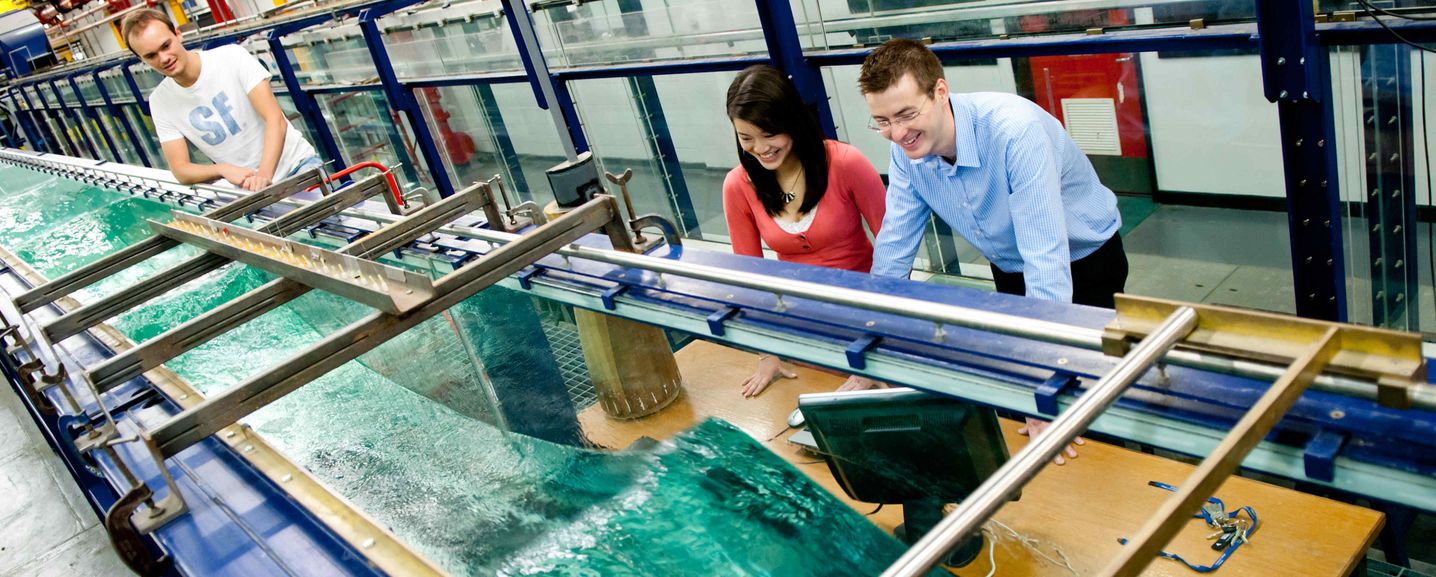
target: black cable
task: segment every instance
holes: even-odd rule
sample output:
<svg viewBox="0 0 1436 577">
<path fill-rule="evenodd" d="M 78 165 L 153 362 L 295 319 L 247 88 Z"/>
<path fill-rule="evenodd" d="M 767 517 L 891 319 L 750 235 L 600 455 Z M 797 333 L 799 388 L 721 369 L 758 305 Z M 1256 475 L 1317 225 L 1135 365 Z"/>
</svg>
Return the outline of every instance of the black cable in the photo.
<svg viewBox="0 0 1436 577">
<path fill-rule="evenodd" d="M 882 510 L 882 509 L 884 505 L 885 504 L 879 503 L 877 507 L 872 511 L 868 513 L 865 514 L 865 516 L 870 516 L 875 514 Z"/>
<path fill-rule="evenodd" d="M 1420 59 L 1419 67 L 1422 92 L 1421 108 L 1422 112 L 1423 146 L 1427 167 L 1428 206 L 1430 210 L 1436 211 L 1436 191 L 1433 187 L 1430 145 L 1430 141 L 1433 136 L 1429 128 L 1429 110 L 1425 106 L 1430 94 L 1426 79 L 1425 56 L 1423 52 Z M 1436 307 L 1436 220 L 1428 224 L 1428 243 L 1429 271 L 1433 278 L 1432 297 L 1433 307 Z M 1420 284 L 1420 279 L 1418 273 L 1418 292 Z M 1417 222 L 1420 221 L 1418 208 Z"/>
<path fill-rule="evenodd" d="M 1436 53 L 1436 50 L 1432 49 L 1411 41 L 1402 36 L 1394 30 L 1379 17 L 1375 13 L 1371 13 L 1370 18 L 1397 40 L 1403 43 L 1422 51 Z M 1356 0 L 1370 11 L 1374 12 L 1379 10 L 1372 5 L 1368 0 Z M 1385 11 L 1380 12 L 1385 13 Z"/>
<path fill-rule="evenodd" d="M 1436 16 L 1416 16 L 1388 11 L 1388 10 L 1374 6 L 1362 0 L 1357 0 L 1366 7 L 1369 14 L 1374 12 L 1398 18 L 1417 21 L 1429 21 L 1436 20 Z"/>
</svg>

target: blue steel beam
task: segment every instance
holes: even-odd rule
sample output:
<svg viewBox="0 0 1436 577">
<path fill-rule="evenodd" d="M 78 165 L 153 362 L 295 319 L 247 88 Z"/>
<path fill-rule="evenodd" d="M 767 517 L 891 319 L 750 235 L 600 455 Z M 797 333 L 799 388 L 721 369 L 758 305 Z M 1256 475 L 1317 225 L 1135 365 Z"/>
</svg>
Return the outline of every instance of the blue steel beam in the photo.
<svg viewBox="0 0 1436 577">
<path fill-rule="evenodd" d="M 120 65 L 120 69 L 127 85 L 142 113 L 146 116 L 151 116 L 149 104 L 147 97 L 141 90 L 128 63 Z"/>
<path fill-rule="evenodd" d="M 15 113 L 17 123 L 29 141 L 32 150 L 45 151 L 45 143 L 39 132 L 38 128 L 35 124 L 34 112 L 26 108 L 22 108 L 17 89 L 7 89 L 7 96 L 11 99 L 12 109 Z"/>
<path fill-rule="evenodd" d="M 419 104 L 411 89 L 404 86 L 398 79 L 377 24 L 377 19 L 388 13 L 372 8 L 359 12 L 359 26 L 384 90 L 389 107 L 394 111 L 403 114 L 408 121 L 418 147 L 427 165 L 435 185 L 442 197 L 448 197 L 454 193 L 453 184 L 448 177 L 444 163 Z M 410 3 L 398 2 L 382 7 L 391 11 L 401 9 Z"/>
<path fill-rule="evenodd" d="M 45 110 L 51 121 L 52 131 L 57 131 L 59 135 L 57 142 L 62 142 L 65 146 L 64 153 L 77 157 L 83 157 L 82 153 L 73 140 L 70 135 L 61 116 L 61 112 L 57 109 L 46 104 L 44 96 L 41 92 L 42 84 L 38 84 L 32 87 L 37 100 L 43 104 Z"/>
<path fill-rule="evenodd" d="M 99 132 L 111 155 L 111 160 L 121 163 L 125 162 L 114 143 L 109 132 L 97 113 L 85 98 L 79 87 L 75 75 L 70 75 L 67 80 L 84 116 L 88 116 L 93 125 L 95 131 Z"/>
<path fill-rule="evenodd" d="M 107 66 L 96 69 L 93 73 L 94 81 L 109 113 L 121 127 L 143 165 L 147 167 L 154 167 L 144 145 L 129 118 L 114 101 L 101 77 L 101 73 L 115 66 Z"/>
<path fill-rule="evenodd" d="M 549 111 L 553 119 L 566 155 L 571 160 L 576 159 L 577 155 L 589 150 L 589 146 L 582 129 L 582 124 L 568 86 L 553 75 L 540 46 L 533 21 L 533 16 L 528 3 L 515 0 L 504 0 L 504 13 L 539 107 Z"/>
<path fill-rule="evenodd" d="M 100 160 L 100 154 L 90 139 L 88 132 L 85 128 L 84 121 L 74 109 L 67 106 L 57 84 L 58 79 L 50 79 L 47 84 L 51 90 L 55 104 L 59 109 L 62 115 L 68 117 L 72 122 L 72 126 L 78 129 L 78 136 L 84 147 L 89 154 L 88 158 Z M 66 127 L 64 131 L 69 139 L 70 128 Z"/>
<path fill-rule="evenodd" d="M 732 71 L 737 71 L 756 64 L 772 64 L 773 60 L 766 56 L 741 56 L 736 57 L 704 58 L 680 61 L 574 67 L 557 70 L 553 73 L 556 79 L 565 81 L 587 79 L 639 76 L 652 76 Z"/>
<path fill-rule="evenodd" d="M 1111 31 L 1096 36 L 1083 33 L 1047 35 L 1004 39 L 996 38 L 936 43 L 929 46 L 941 59 L 950 60 L 1114 53 L 1251 49 L 1257 47 L 1256 27 L 1250 24 L 1217 26 L 1199 30 L 1182 27 Z M 872 48 L 860 48 L 809 52 L 806 60 L 820 66 L 858 65 L 871 52 Z"/>
<path fill-rule="evenodd" d="M 336 172 L 344 169 L 346 164 L 341 150 L 313 95 L 303 89 L 297 77 L 292 63 L 282 42 L 281 29 L 270 30 L 266 39 L 273 59 L 279 70 L 281 79 L 285 86 L 300 115 L 304 118 L 319 141 L 321 151 L 333 163 L 332 170 Z"/>
<path fill-rule="evenodd" d="M 825 87 L 817 63 L 805 57 L 798 33 L 790 2 L 783 0 L 755 0 L 769 55 L 775 65 L 789 76 L 808 105 L 814 109 L 824 134 L 829 138 L 837 138 L 836 128 Z"/>
<path fill-rule="evenodd" d="M 43 116 L 44 112 L 36 108 L 30 98 L 29 94 L 25 92 L 24 87 L 17 89 L 17 93 L 24 99 L 26 105 L 26 109 L 30 112 L 32 120 L 37 126 L 37 131 L 43 136 L 39 143 L 37 150 L 54 153 L 64 153 L 60 149 L 59 143 L 51 132 L 49 124 L 45 120 Z"/>
<path fill-rule="evenodd" d="M 1265 97 L 1277 104 L 1288 207 L 1289 231 L 1292 255 L 1296 310 L 1300 316 L 1337 321 L 1347 320 L 1346 278 L 1343 246 L 1334 114 L 1330 94 L 1329 50 L 1316 41 L 1313 4 L 1307 0 L 1264 0 L 1257 3 L 1261 65 Z"/>
</svg>

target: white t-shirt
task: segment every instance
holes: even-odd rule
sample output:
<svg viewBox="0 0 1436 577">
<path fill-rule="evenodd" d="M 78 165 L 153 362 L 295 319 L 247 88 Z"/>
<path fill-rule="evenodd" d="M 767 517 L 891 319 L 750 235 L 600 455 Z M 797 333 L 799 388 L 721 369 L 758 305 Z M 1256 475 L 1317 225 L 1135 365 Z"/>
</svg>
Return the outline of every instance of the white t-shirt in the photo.
<svg viewBox="0 0 1436 577">
<path fill-rule="evenodd" d="M 251 89 L 270 80 L 270 72 L 240 45 L 232 44 L 200 52 L 201 71 L 197 81 L 189 87 L 181 87 L 171 78 L 165 78 L 150 95 L 151 114 L 159 141 L 163 143 L 183 138 L 192 143 L 209 158 L 215 162 L 257 169 L 262 159 L 264 136 L 264 121 L 247 97 Z M 292 124 L 286 121 L 286 134 L 282 151 L 273 180 L 279 181 L 301 162 L 316 155 L 315 149 Z"/>
</svg>

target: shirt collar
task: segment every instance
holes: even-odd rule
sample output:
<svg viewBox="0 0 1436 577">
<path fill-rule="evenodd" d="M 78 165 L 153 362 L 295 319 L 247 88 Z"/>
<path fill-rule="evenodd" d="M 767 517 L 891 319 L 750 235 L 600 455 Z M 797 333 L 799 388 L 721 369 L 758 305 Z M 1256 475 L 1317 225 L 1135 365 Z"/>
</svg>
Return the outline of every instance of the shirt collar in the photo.
<svg viewBox="0 0 1436 577">
<path fill-rule="evenodd" d="M 957 167 L 977 168 L 981 166 L 976 144 L 975 127 L 972 120 L 972 111 L 965 101 L 961 100 L 957 94 L 949 94 L 949 101 L 950 107 L 953 113 L 955 146 L 955 163 L 950 166 L 937 155 L 931 155 L 918 160 L 923 164 L 933 168 L 946 169 L 950 172 L 955 172 Z"/>
</svg>

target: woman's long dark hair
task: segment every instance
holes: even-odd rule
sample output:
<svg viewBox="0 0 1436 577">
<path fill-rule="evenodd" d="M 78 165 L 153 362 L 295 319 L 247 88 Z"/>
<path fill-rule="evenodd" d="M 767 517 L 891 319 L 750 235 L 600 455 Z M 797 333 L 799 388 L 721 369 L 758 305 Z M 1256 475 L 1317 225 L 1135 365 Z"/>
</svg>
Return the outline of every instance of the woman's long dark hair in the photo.
<svg viewBox="0 0 1436 577">
<path fill-rule="evenodd" d="M 813 210 L 826 192 L 828 174 L 828 161 L 823 134 L 813 111 L 803 102 L 794 85 L 782 72 L 768 65 L 754 65 L 742 71 L 731 84 L 727 94 L 727 112 L 730 119 L 742 119 L 771 134 L 788 134 L 792 140 L 791 154 L 795 154 L 803 168 L 806 190 L 798 212 L 803 215 Z M 737 142 L 740 161 L 755 189 L 758 198 L 770 216 L 778 216 L 784 209 L 783 193 L 775 172 L 764 168 L 757 159 L 743 150 L 742 143 Z"/>
</svg>

